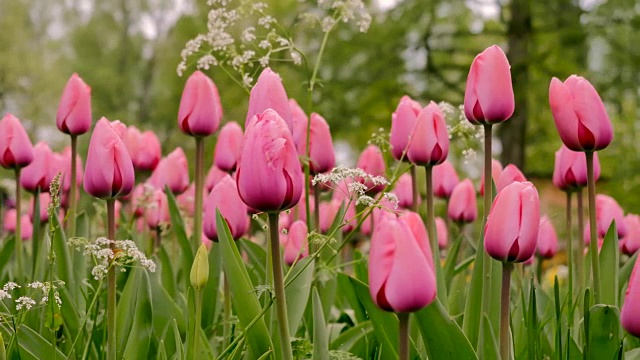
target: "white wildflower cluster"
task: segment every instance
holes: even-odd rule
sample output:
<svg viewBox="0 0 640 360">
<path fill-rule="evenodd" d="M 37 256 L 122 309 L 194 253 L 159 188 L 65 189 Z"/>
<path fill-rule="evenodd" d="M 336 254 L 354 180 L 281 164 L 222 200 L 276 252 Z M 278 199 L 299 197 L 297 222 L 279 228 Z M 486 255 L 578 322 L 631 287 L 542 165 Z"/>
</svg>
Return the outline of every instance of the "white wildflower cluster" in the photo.
<svg viewBox="0 0 640 360">
<path fill-rule="evenodd" d="M 19 288 L 20 288 L 20 286 L 14 282 L 9 282 L 4 285 L 0 291 L 0 301 L 5 299 L 12 298 L 11 294 L 10 294 L 14 289 Z"/>
<path fill-rule="evenodd" d="M 58 290 L 58 286 L 63 286 L 65 285 L 64 281 L 44 282 L 34 281 L 36 282 L 28 283 L 27 287 L 35 290 L 40 293 L 42 297 L 39 303 L 42 305 L 46 304 L 49 300 L 49 296 L 53 289 L 54 300 L 58 306 L 62 306 L 62 302 Z"/>
<path fill-rule="evenodd" d="M 191 57 L 195 58 L 196 68 L 206 70 L 212 67 L 221 67 L 232 70 L 238 73 L 240 78 L 234 79 L 244 87 L 248 88 L 252 86 L 255 75 L 259 72 L 261 67 L 267 67 L 276 53 L 284 53 L 284 59 L 292 62 L 297 65 L 301 64 L 302 58 L 289 35 L 282 28 L 275 17 L 266 13 L 268 7 L 266 3 L 249 0 L 209 0 L 207 4 L 211 7 L 207 19 L 207 33 L 198 35 L 187 42 L 181 53 L 181 61 L 177 68 L 177 72 L 180 77 L 188 67 Z M 283 56 L 278 56 L 279 61 L 283 60 Z"/>
<path fill-rule="evenodd" d="M 43 305 L 47 304 L 51 293 L 53 289 L 54 300 L 59 307 L 62 303 L 58 290 L 58 286 L 64 286 L 64 281 L 44 282 L 36 281 L 26 285 L 26 289 L 31 289 L 31 293 L 18 297 L 14 302 L 16 311 L 26 310 L 30 310 L 38 304 Z M 18 288 L 22 288 L 23 287 L 14 282 L 9 282 L 4 285 L 0 291 L 0 301 L 13 298 L 11 292 Z"/>
<path fill-rule="evenodd" d="M 354 22 L 360 32 L 367 32 L 370 26 L 372 18 L 368 12 L 364 3 L 362 0 L 318 0 L 318 8 L 324 12 L 324 17 L 318 17 L 312 14 L 306 14 L 303 16 L 307 18 L 316 19 L 321 24 L 322 30 L 324 33 L 331 31 L 338 22 L 347 23 Z"/>
<path fill-rule="evenodd" d="M 36 305 L 36 301 L 31 298 L 27 296 L 22 296 L 15 300 L 16 304 L 16 310 L 19 311 L 23 309 L 23 308 L 27 310 L 31 310 L 34 305 Z"/>
<path fill-rule="evenodd" d="M 456 139 L 457 149 L 462 154 L 463 160 L 466 163 L 475 159 L 476 150 L 480 148 L 484 141 L 484 127 L 474 125 L 467 120 L 464 111 L 464 105 L 460 105 L 456 107 L 449 103 L 441 101 L 438 105 L 442 111 L 445 118 L 450 139 Z"/>
<path fill-rule="evenodd" d="M 357 199 L 366 195 L 367 191 L 376 186 L 381 185 L 385 186 L 390 184 L 388 180 L 381 176 L 375 176 L 370 174 L 359 168 L 348 168 L 340 165 L 326 173 L 318 174 L 313 178 L 312 183 L 314 185 L 321 183 L 337 191 L 341 191 L 348 199 Z"/>
<path fill-rule="evenodd" d="M 91 256 L 96 264 L 92 270 L 92 276 L 97 280 L 102 280 L 112 265 L 121 266 L 120 271 L 125 272 L 127 267 L 134 266 L 136 263 L 151 272 L 155 272 L 156 266 L 154 262 L 146 257 L 146 255 L 138 249 L 136 243 L 130 240 L 110 240 L 102 236 L 91 242 L 84 238 L 70 238 L 67 243 L 78 251 L 82 251 L 84 255 Z"/>
<path fill-rule="evenodd" d="M 399 205 L 399 200 L 396 194 L 391 192 L 384 192 L 383 194 L 383 198 L 390 202 L 394 206 L 394 210 L 397 210 Z"/>
<path fill-rule="evenodd" d="M 392 147 L 390 143 L 390 132 L 386 131 L 385 129 L 381 127 L 377 131 L 372 133 L 370 138 L 367 142 L 368 144 L 372 144 L 377 146 L 383 153 L 389 151 Z"/>
</svg>

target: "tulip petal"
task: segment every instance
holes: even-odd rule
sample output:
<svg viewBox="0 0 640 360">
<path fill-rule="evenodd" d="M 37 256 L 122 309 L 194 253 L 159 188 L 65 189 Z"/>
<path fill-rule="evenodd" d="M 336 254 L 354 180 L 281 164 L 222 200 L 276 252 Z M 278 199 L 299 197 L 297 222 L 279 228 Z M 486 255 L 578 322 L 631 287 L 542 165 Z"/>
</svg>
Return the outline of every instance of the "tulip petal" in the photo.
<svg viewBox="0 0 640 360">
<path fill-rule="evenodd" d="M 578 137 L 578 126 L 579 120 L 575 110 L 574 99 L 567 86 L 558 79 L 554 77 L 551 81 L 549 91 L 549 100 L 555 123 L 559 134 L 564 144 L 570 149 L 576 151 L 582 151 L 583 149 Z"/>
</svg>

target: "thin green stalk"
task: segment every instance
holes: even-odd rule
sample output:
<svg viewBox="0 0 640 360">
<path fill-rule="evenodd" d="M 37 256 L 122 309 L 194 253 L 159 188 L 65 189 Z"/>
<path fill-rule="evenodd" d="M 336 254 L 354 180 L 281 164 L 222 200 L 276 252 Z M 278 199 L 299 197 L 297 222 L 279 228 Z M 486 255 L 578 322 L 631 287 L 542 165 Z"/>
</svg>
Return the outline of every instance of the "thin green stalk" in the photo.
<svg viewBox="0 0 640 360">
<path fill-rule="evenodd" d="M 67 358 L 71 358 L 71 356 L 75 350 L 76 343 L 77 343 L 80 337 L 83 333 L 83 331 L 90 316 L 90 314 L 97 301 L 98 298 L 101 293 L 100 290 L 102 287 L 102 281 L 101 279 L 96 288 L 96 291 L 88 309 L 84 312 L 87 314 L 84 319 L 82 324 L 80 327 L 78 332 L 71 345 L 69 355 L 68 353 Z"/>
<path fill-rule="evenodd" d="M 201 328 L 202 308 L 202 290 L 195 290 L 195 317 L 193 325 L 192 324 L 193 330 L 192 335 L 189 339 L 189 344 L 188 351 L 190 355 L 187 357 L 195 359 L 199 358 L 199 343 L 198 339 Z"/>
<path fill-rule="evenodd" d="M 593 151 L 587 151 L 586 154 L 587 167 L 588 189 L 589 212 L 590 230 L 590 244 L 591 262 L 593 278 L 593 288 L 595 304 L 600 304 L 600 268 L 598 258 L 598 251 L 597 234 L 596 219 L 595 196 L 595 181 L 594 174 Z"/>
<path fill-rule="evenodd" d="M 491 169 L 492 169 L 492 124 L 484 124 L 484 179 L 483 218 L 482 229 L 484 229 L 492 203 L 492 186 L 493 182 Z M 491 306 L 491 285 L 492 259 L 484 249 L 484 236 L 481 236 L 477 249 L 483 253 L 483 273 L 482 296 L 482 312 L 489 315 Z"/>
<path fill-rule="evenodd" d="M 412 203 L 411 210 L 415 212 L 419 211 L 418 210 L 418 195 L 417 174 L 417 168 L 414 164 L 410 168 L 410 172 L 412 183 Z"/>
<path fill-rule="evenodd" d="M 282 268 L 280 251 L 278 223 L 279 217 L 279 212 L 268 213 L 270 235 L 269 239 L 272 257 L 272 264 L 275 295 L 276 308 L 282 353 L 282 360 L 293 360 L 288 323 L 288 316 L 285 296 L 283 272 Z"/>
<path fill-rule="evenodd" d="M 511 272 L 513 267 L 513 263 L 503 263 L 502 281 L 501 304 L 500 338 L 500 352 L 502 360 L 508 360 L 510 357 L 509 322 L 510 298 L 510 286 Z"/>
<path fill-rule="evenodd" d="M 573 311 L 574 307 L 570 304 L 573 304 L 573 300 L 574 284 L 573 280 L 574 274 L 573 262 L 572 231 L 571 233 L 572 225 L 572 192 L 566 192 L 566 209 L 567 243 L 568 275 L 568 295 L 567 295 L 569 302 L 569 324 L 573 324 Z"/>
<path fill-rule="evenodd" d="M 409 343 L 410 339 L 409 332 L 409 325 L 410 313 L 397 313 L 399 321 L 399 360 L 409 360 Z"/>
<path fill-rule="evenodd" d="M 440 255 L 436 232 L 435 217 L 433 199 L 434 198 L 433 191 L 432 166 L 425 166 L 426 176 L 426 192 L 427 214 L 427 230 L 432 251 L 434 269 L 437 283 L 437 295 L 446 309 L 448 307 L 447 294 L 447 288 L 440 262 Z"/>
<path fill-rule="evenodd" d="M 224 305 L 223 312 L 223 343 L 226 343 L 230 342 L 231 336 L 231 315 L 232 311 L 231 300 L 231 295 L 228 281 L 227 277 L 223 272 L 223 292 L 224 300 L 223 307 Z"/>
<path fill-rule="evenodd" d="M 107 360 L 114 360 L 117 358 L 116 335 L 116 283 L 115 264 L 111 263 L 108 272 L 107 306 Z M 107 236 L 109 240 L 115 240 L 115 199 L 107 199 Z M 110 249 L 115 252 L 115 243 L 110 243 Z"/>
<path fill-rule="evenodd" d="M 75 237 L 76 229 L 77 189 L 77 173 L 76 169 L 77 155 L 77 136 L 71 134 L 71 184 L 69 198 L 69 206 L 68 210 L 69 224 L 68 226 L 69 238 Z"/>
<path fill-rule="evenodd" d="M 314 222 L 314 227 L 318 233 L 321 233 L 320 226 L 320 185 L 321 184 L 317 183 L 313 185 L 314 205 L 314 210 L 315 214 L 314 218 L 315 224 Z"/>
<path fill-rule="evenodd" d="M 583 289 L 584 279 L 584 245 L 581 234 L 584 228 L 584 207 L 583 200 L 582 187 L 579 187 L 577 191 L 578 232 L 578 236 L 576 237 L 575 262 L 576 266 L 577 280 L 576 287 L 579 292 Z"/>
<path fill-rule="evenodd" d="M 20 182 L 21 170 L 20 168 L 16 168 L 15 172 L 16 186 L 15 195 L 16 193 L 16 218 L 15 233 L 16 255 L 17 267 L 16 276 L 21 278 L 24 274 L 23 257 L 23 250 L 21 234 L 21 186 Z M 34 216 L 38 216 L 36 213 Z"/>
<path fill-rule="evenodd" d="M 194 215 L 194 225 L 192 237 L 193 241 L 192 247 L 195 251 L 199 247 L 202 241 L 202 226 L 203 192 L 204 173 L 203 168 L 204 166 L 203 162 L 204 154 L 204 138 L 199 136 L 195 138 L 196 142 L 195 186 Z"/>
</svg>

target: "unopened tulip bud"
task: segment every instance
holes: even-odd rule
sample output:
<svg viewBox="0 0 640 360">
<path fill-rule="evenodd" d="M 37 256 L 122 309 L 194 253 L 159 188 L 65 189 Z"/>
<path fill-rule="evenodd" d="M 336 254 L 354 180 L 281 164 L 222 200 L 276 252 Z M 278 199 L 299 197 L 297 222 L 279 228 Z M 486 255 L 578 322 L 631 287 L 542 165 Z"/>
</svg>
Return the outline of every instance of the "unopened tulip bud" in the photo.
<svg viewBox="0 0 640 360">
<path fill-rule="evenodd" d="M 192 136 L 208 136 L 214 133 L 218 129 L 222 115 L 222 108 L 219 95 L 218 90 L 212 80 L 200 71 L 195 71 L 188 79 L 182 94 L 178 115 L 178 123 L 181 130 L 186 134 Z"/>
<path fill-rule="evenodd" d="M 15 169 L 22 168 L 30 164 L 34 159 L 34 153 L 33 146 L 28 136 L 19 119 L 8 113 L 0 121 L 0 165 L 5 168 L 10 169 Z"/>
<path fill-rule="evenodd" d="M 56 117 L 56 124 L 59 130 L 67 134 L 74 135 L 80 135 L 85 133 L 90 129 L 92 121 L 91 96 L 91 89 L 75 72 L 68 81 L 64 89 L 59 105 Z"/>
<path fill-rule="evenodd" d="M 208 281 L 209 275 L 209 271 L 208 252 L 205 245 L 201 244 L 195 256 L 193 264 L 190 273 L 190 282 L 192 287 L 197 291 L 204 289 Z"/>
<path fill-rule="evenodd" d="M 401 159 L 406 162 L 408 161 L 407 154 L 409 143 L 412 136 L 417 118 L 422 109 L 421 105 L 416 101 L 405 95 L 401 99 L 395 111 L 392 115 L 392 122 L 390 134 L 391 153 L 395 160 L 400 160 Z"/>
</svg>

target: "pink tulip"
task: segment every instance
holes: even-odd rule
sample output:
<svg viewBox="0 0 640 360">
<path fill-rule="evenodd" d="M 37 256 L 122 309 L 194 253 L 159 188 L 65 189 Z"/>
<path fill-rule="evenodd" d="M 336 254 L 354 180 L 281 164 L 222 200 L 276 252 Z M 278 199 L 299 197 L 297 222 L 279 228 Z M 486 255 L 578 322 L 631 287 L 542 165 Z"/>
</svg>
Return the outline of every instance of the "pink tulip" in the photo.
<svg viewBox="0 0 640 360">
<path fill-rule="evenodd" d="M 444 219 L 440 217 L 436 217 L 435 219 L 438 244 L 440 249 L 443 249 L 447 247 L 448 243 L 448 229 L 446 223 Z"/>
<path fill-rule="evenodd" d="M 457 185 L 452 192 L 449 202 L 447 212 L 449 218 L 455 222 L 462 223 L 471 223 L 477 219 L 477 201 L 474 188 L 471 180 L 465 179 Z"/>
<path fill-rule="evenodd" d="M 167 195 L 163 191 L 159 189 L 155 189 L 149 198 L 144 211 L 144 215 L 145 221 L 147 225 L 150 229 L 156 229 L 161 226 L 161 224 L 170 222 L 170 216 L 168 204 Z"/>
<path fill-rule="evenodd" d="M 502 164 L 498 160 L 494 159 L 492 159 L 492 167 L 491 171 L 492 175 L 492 180 L 494 184 L 497 184 L 503 170 Z M 481 196 L 484 196 L 484 170 L 481 175 L 481 182 L 479 192 Z"/>
<path fill-rule="evenodd" d="M 500 47 L 493 45 L 482 52 L 474 59 L 469 72 L 466 85 L 464 100 L 464 107 L 465 115 L 472 124 L 494 124 L 502 122 L 510 118 L 514 111 L 515 103 L 510 70 L 510 65 L 506 56 Z"/>
<path fill-rule="evenodd" d="M 308 256 L 308 231 L 305 221 L 298 220 L 291 224 L 284 246 L 284 261 L 290 266 L 304 258 Z"/>
<path fill-rule="evenodd" d="M 19 119 L 8 113 L 0 121 L 0 165 L 5 168 L 10 169 L 15 169 L 24 167 L 30 164 L 34 159 L 34 152 L 32 144 L 26 132 L 22 126 Z"/>
<path fill-rule="evenodd" d="M 64 174 L 62 189 L 66 192 L 70 190 L 71 186 L 71 146 L 67 146 L 63 150 L 62 155 L 62 159 L 63 163 L 62 166 L 63 176 Z M 78 154 L 76 154 L 76 182 L 78 186 L 82 185 L 83 179 L 83 165 L 81 156 Z"/>
<path fill-rule="evenodd" d="M 505 262 L 522 262 L 530 258 L 535 253 L 540 221 L 539 199 L 537 190 L 531 182 L 513 182 L 498 193 L 493 202 L 485 228 L 485 249 L 490 256 L 497 260 Z"/>
<path fill-rule="evenodd" d="M 179 208 L 187 215 L 191 217 L 195 216 L 194 215 L 195 199 L 195 183 L 192 182 L 184 192 L 180 194 L 176 197 L 176 201 Z"/>
<path fill-rule="evenodd" d="M 398 206 L 405 209 L 410 209 L 413 205 L 413 196 L 412 179 L 409 174 L 405 173 L 398 180 L 393 191 L 399 199 Z M 420 202 L 420 196 L 417 197 L 418 203 Z M 434 168 L 438 168 L 438 166 Z"/>
<path fill-rule="evenodd" d="M 242 141 L 243 137 L 243 131 L 238 123 L 231 121 L 224 125 L 220 132 L 215 148 L 214 157 L 214 165 L 225 172 L 233 172 L 236 167 Z"/>
<path fill-rule="evenodd" d="M 563 142 L 569 149 L 576 151 L 594 151 L 606 148 L 613 139 L 613 129 L 604 105 L 595 88 L 585 79 L 579 76 L 571 75 L 564 83 L 554 77 L 551 81 L 549 91 L 549 100 L 556 127 Z"/>
<path fill-rule="evenodd" d="M 38 194 L 39 206 L 39 213 L 38 215 L 41 223 L 45 223 L 49 221 L 48 207 L 51 200 L 51 195 L 47 192 L 42 192 Z M 31 221 L 35 220 L 34 219 L 34 197 L 31 197 L 30 202 L 28 209 L 28 215 Z"/>
<path fill-rule="evenodd" d="M 331 227 L 339 211 L 341 206 L 341 202 L 337 200 L 332 200 L 329 202 L 321 202 L 319 206 L 320 220 L 320 231 L 323 233 L 327 233 Z"/>
<path fill-rule="evenodd" d="M 295 99 L 289 99 L 289 107 L 291 115 L 293 127 L 292 135 L 298 154 L 305 154 L 305 151 L 301 151 L 306 145 L 306 133 L 308 125 L 309 118 L 302 108 L 298 104 Z"/>
<path fill-rule="evenodd" d="M 425 256 L 431 268 L 434 269 L 432 253 L 430 245 L 430 241 L 428 235 L 426 227 L 422 219 L 418 213 L 411 211 L 405 211 L 398 219 L 403 222 L 409 227 L 415 238 L 422 252 Z"/>
<path fill-rule="evenodd" d="M 384 198 L 378 202 L 378 206 L 374 208 L 362 224 L 360 230 L 361 233 L 366 236 L 371 236 L 375 229 L 383 223 L 383 219 L 389 217 L 396 218 L 399 212 L 395 210 L 395 206 L 388 198 Z"/>
<path fill-rule="evenodd" d="M 431 257 L 425 252 L 426 247 L 418 242 L 407 223 L 392 217 L 385 217 L 382 225 L 376 227 L 372 237 L 369 258 L 369 281 L 371 297 L 378 307 L 386 311 L 403 312 L 410 312 L 417 311 L 429 305 L 436 298 L 436 280 L 434 270 L 430 262 Z"/>
<path fill-rule="evenodd" d="M 582 152 L 578 152 L 570 150 L 563 144 L 555 154 L 555 160 L 553 176 L 553 182 L 555 186 L 564 191 L 571 191 L 579 187 L 583 187 L 587 185 L 586 155 Z M 596 182 L 600 176 L 600 166 L 597 153 L 594 153 L 594 177 Z"/>
<path fill-rule="evenodd" d="M 152 199 L 155 188 L 147 184 L 137 184 L 131 194 L 131 207 L 134 217 L 140 217 L 144 215 L 145 209 L 151 200 Z"/>
<path fill-rule="evenodd" d="M 544 258 L 552 258 L 557 253 L 558 247 L 558 239 L 556 231 L 550 219 L 544 214 L 540 219 L 537 241 L 537 254 Z"/>
<path fill-rule="evenodd" d="M 252 125 L 246 130 L 238 163 L 237 176 L 237 183 L 240 196 L 246 205 L 259 211 L 272 212 L 284 210 L 292 207 L 297 204 L 302 193 L 303 176 L 291 134 L 284 121 L 277 112 L 271 109 L 267 109 L 262 113 L 257 115 L 251 121 Z"/>
<path fill-rule="evenodd" d="M 256 115 L 264 113 L 268 109 L 274 110 L 286 124 L 290 132 L 293 133 L 293 122 L 290 109 L 289 101 L 280 76 L 268 67 L 263 70 L 251 91 L 249 99 L 248 111 L 245 123 L 245 131 L 247 131 L 251 122 L 250 120 Z"/>
<path fill-rule="evenodd" d="M 638 305 L 640 302 L 640 277 L 638 274 L 638 270 L 640 261 L 636 259 L 636 261 L 629 280 L 620 316 L 622 326 L 628 333 L 636 337 L 640 337 L 640 308 Z"/>
<path fill-rule="evenodd" d="M 59 169 L 61 160 L 55 157 L 52 151 L 47 143 L 41 141 L 37 143 L 34 149 L 34 161 L 32 162 L 22 170 L 22 175 L 20 181 L 22 187 L 31 192 L 35 192 L 39 189 L 42 191 L 48 191 L 50 182 L 53 180 L 54 174 Z"/>
<path fill-rule="evenodd" d="M 433 177 L 433 181 L 434 195 L 439 198 L 446 199 L 450 198 L 454 188 L 460 181 L 457 173 L 455 169 L 451 163 L 445 160 L 443 163 L 434 167 L 432 175 Z"/>
<path fill-rule="evenodd" d="M 66 84 L 58 108 L 56 118 L 56 124 L 59 130 L 67 134 L 74 136 L 84 134 L 90 129 L 92 121 L 91 96 L 91 89 L 75 72 Z"/>
<path fill-rule="evenodd" d="M 422 108 L 418 102 L 405 95 L 401 98 L 396 110 L 392 115 L 391 135 L 390 136 L 391 152 L 395 160 L 409 161 L 406 154 L 408 150 L 409 142 L 412 136 L 418 114 L 421 112 Z"/>
<path fill-rule="evenodd" d="M 247 231 L 250 225 L 246 207 L 239 196 L 237 186 L 234 180 L 227 174 L 214 188 L 205 201 L 204 206 L 204 220 L 203 229 L 206 237 L 216 242 L 218 238 L 218 231 L 216 223 L 216 210 L 220 211 L 222 217 L 226 220 L 233 238 L 236 240 L 243 236 Z"/>
<path fill-rule="evenodd" d="M 374 176 L 385 176 L 386 166 L 382 153 L 376 145 L 369 145 L 361 154 L 358 159 L 356 167 L 362 169 L 367 173 Z M 377 193 L 383 190 L 385 186 L 383 185 L 375 185 L 370 181 L 365 181 L 361 179 L 359 181 L 364 183 L 369 192 Z"/>
<path fill-rule="evenodd" d="M 418 114 L 413 131 L 413 135 L 410 141 L 407 155 L 409 160 L 416 165 L 429 166 L 441 164 L 447 158 L 449 149 L 449 137 L 444 117 L 441 110 L 437 104 L 433 101 Z"/>
<path fill-rule="evenodd" d="M 135 171 L 153 171 L 159 163 L 161 156 L 161 145 L 155 133 L 149 130 L 142 132 L 135 126 L 128 126 L 124 139 L 123 139 L 132 159 L 133 164 Z"/>
<path fill-rule="evenodd" d="M 628 214 L 624 219 L 625 224 L 627 231 L 627 233 L 624 238 L 621 242 L 621 251 L 625 254 L 630 256 L 634 254 L 640 247 L 640 215 L 632 214 Z"/>
<path fill-rule="evenodd" d="M 148 183 L 158 189 L 164 190 L 166 185 L 174 194 L 179 194 L 185 191 L 189 185 L 189 175 L 187 158 L 182 148 L 178 147 L 168 155 L 160 160 L 158 165 L 151 175 L 147 182 Z"/>
<path fill-rule="evenodd" d="M 103 117 L 97 122 L 90 141 L 86 164 L 84 182 L 84 188 L 86 192 L 95 197 L 106 199 L 119 197 L 129 194 L 133 189 L 135 178 L 133 166 L 130 156 L 122 140 L 107 119 Z"/>
<path fill-rule="evenodd" d="M 3 223 L 3 228 L 6 232 L 11 233 L 15 233 L 16 227 L 16 223 L 17 213 L 15 209 L 8 209 L 4 216 Z M 33 227 L 29 216 L 25 214 L 21 215 L 21 236 L 22 240 L 27 240 L 31 238 L 33 233 Z"/>
<path fill-rule="evenodd" d="M 332 139 L 329 126 L 323 117 L 316 113 L 312 113 L 310 117 L 311 125 L 309 145 L 310 145 L 309 158 L 310 171 L 313 175 L 326 172 L 332 169 L 335 165 L 335 153 L 333 147 Z M 302 142 L 297 148 L 299 156 L 306 156 L 306 124 L 303 129 L 305 131 Z"/>
<path fill-rule="evenodd" d="M 597 194 L 596 197 L 596 219 L 598 236 L 604 238 L 612 222 L 615 220 L 617 229 L 618 238 L 624 238 L 627 232 L 626 225 L 624 221 L 624 212 L 615 199 L 609 196 L 601 194 Z"/>
<path fill-rule="evenodd" d="M 215 186 L 224 176 L 228 174 L 228 173 L 220 169 L 214 165 L 210 168 L 210 169 L 205 180 L 205 188 L 208 194 Z"/>
<path fill-rule="evenodd" d="M 514 182 L 523 182 L 527 181 L 526 177 L 523 174 L 519 168 L 516 165 L 510 164 L 505 167 L 500 176 L 497 182 L 496 187 L 498 193 L 507 186 Z"/>
<path fill-rule="evenodd" d="M 188 79 L 185 85 L 181 98 L 178 116 L 178 124 L 183 133 L 192 136 L 198 137 L 211 135 L 218 129 L 223 113 L 218 90 L 212 80 L 200 71 L 195 71 Z"/>
</svg>

